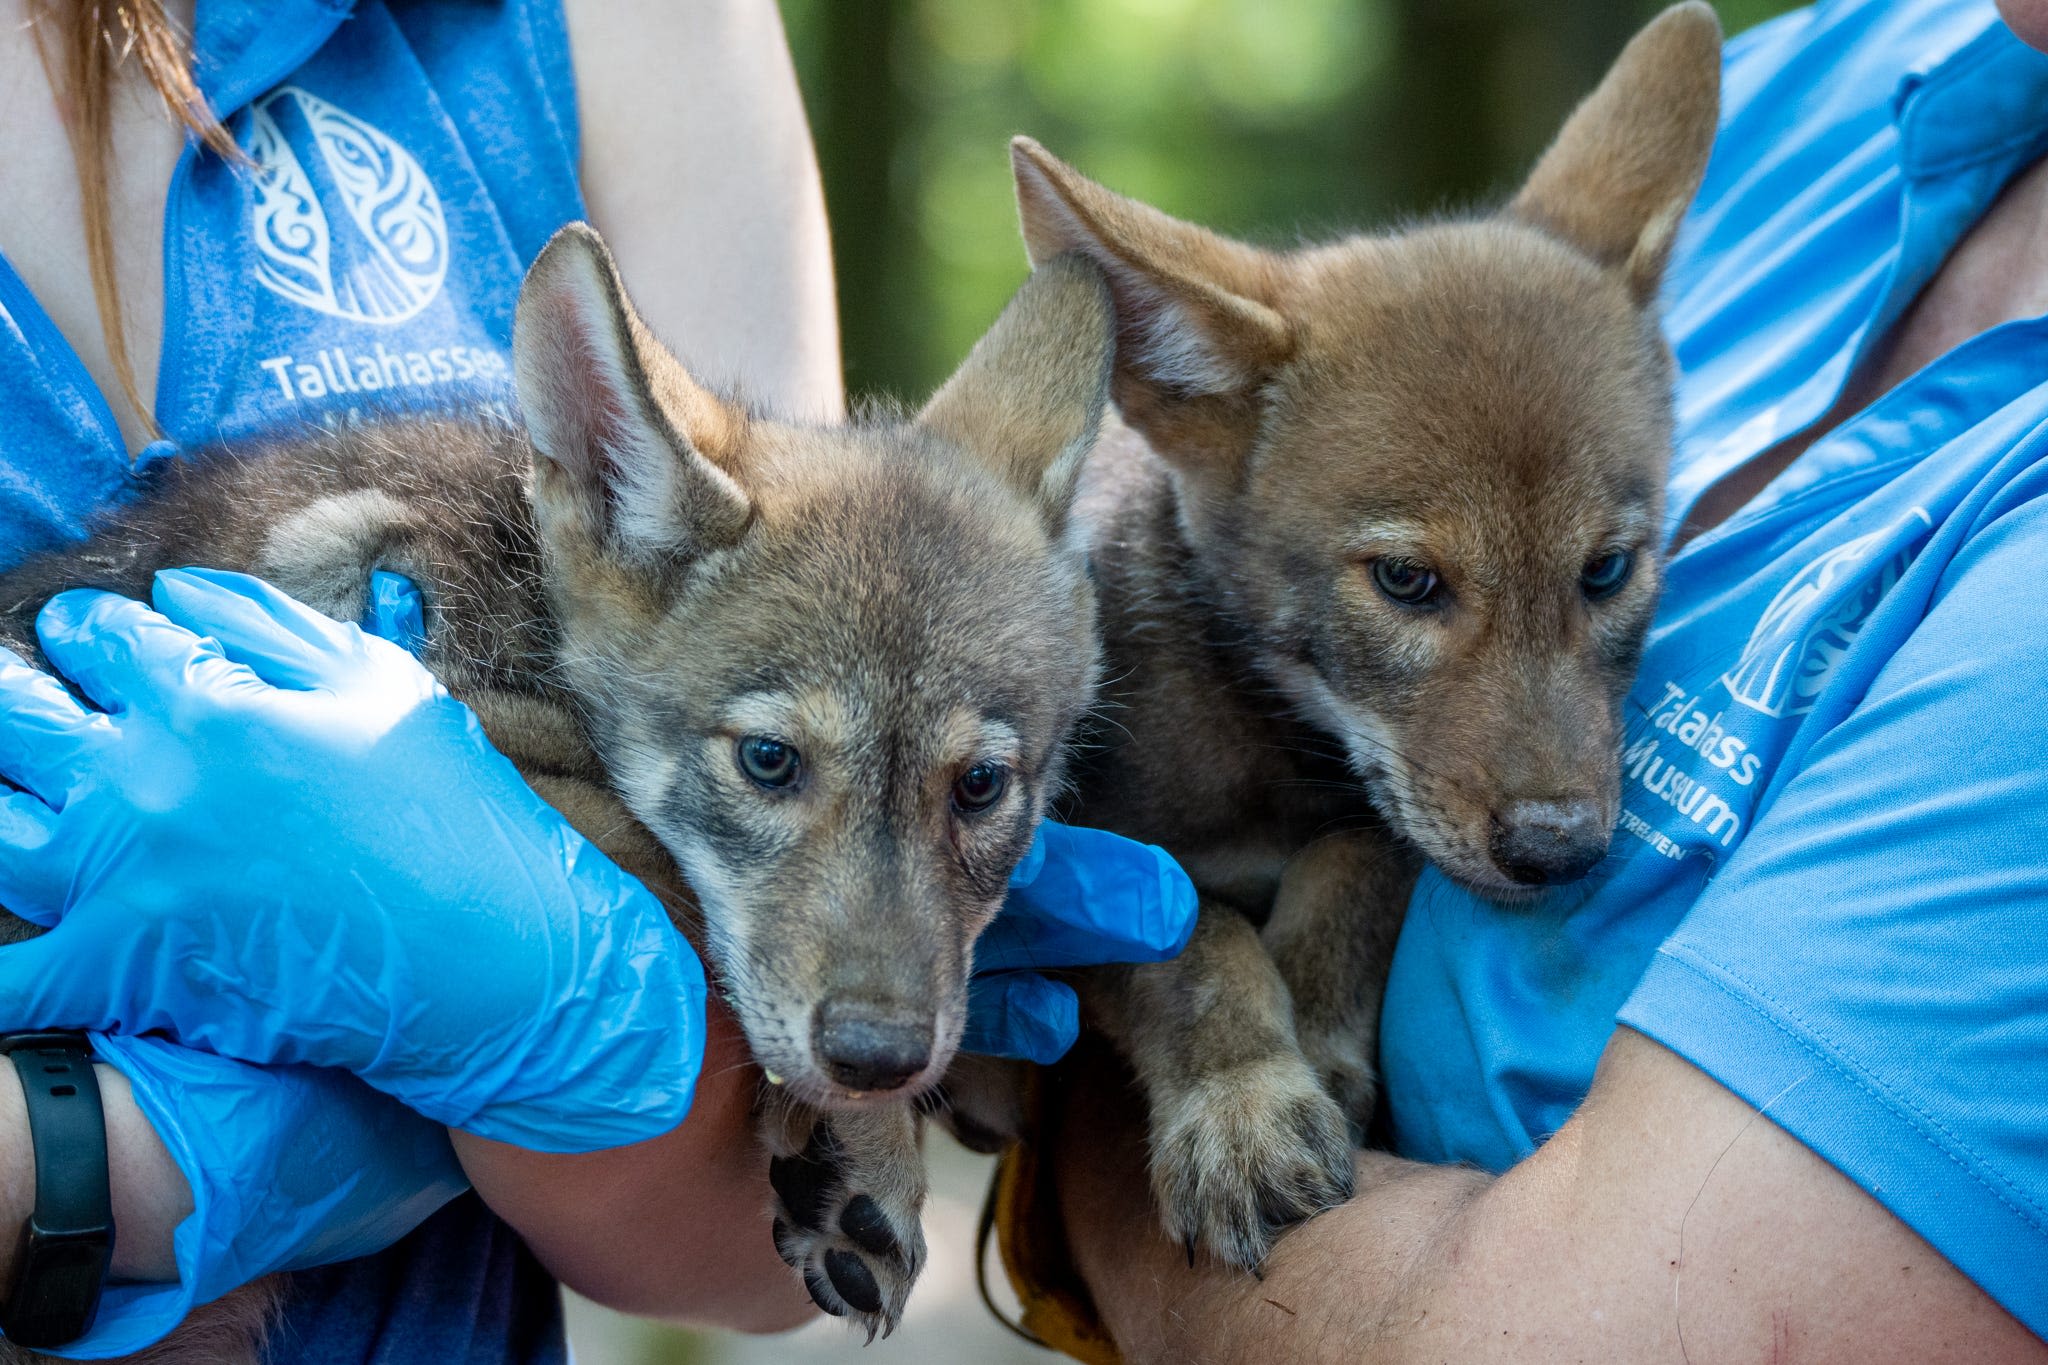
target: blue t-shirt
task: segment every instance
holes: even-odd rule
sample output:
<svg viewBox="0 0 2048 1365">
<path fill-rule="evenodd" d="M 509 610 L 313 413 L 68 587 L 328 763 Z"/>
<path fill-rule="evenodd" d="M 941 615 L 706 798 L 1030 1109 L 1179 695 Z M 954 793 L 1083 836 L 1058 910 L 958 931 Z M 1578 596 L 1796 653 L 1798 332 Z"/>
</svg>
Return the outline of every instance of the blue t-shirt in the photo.
<svg viewBox="0 0 2048 1365">
<path fill-rule="evenodd" d="M 554 229 L 581 216 L 573 82 L 560 10 L 542 0 L 471 3 L 323 0 L 198 0 L 193 73 L 252 164 L 238 167 L 189 142 L 171 179 L 164 222 L 164 331 L 153 413 L 174 446 L 185 447 L 374 408 L 512 402 L 508 344 L 522 272 Z M 81 535 L 86 517 L 131 489 L 134 471 L 104 397 L 12 269 L 0 259 L 0 556 L 8 561 Z"/>
<path fill-rule="evenodd" d="M 581 216 L 575 100 L 562 14 L 550 1 L 197 0 L 194 75 L 252 163 L 237 167 L 189 143 L 172 178 L 164 226 L 165 312 L 155 417 L 170 439 L 146 458 L 228 437 L 330 420 L 358 409 L 513 403 L 508 356 L 514 305 L 524 269 L 557 226 Z M 470 1196 L 449 1205 L 385 1255 L 296 1276 L 284 1321 L 266 1356 L 275 1365 L 550 1365 L 566 1360 L 558 1291 L 520 1241 Z M 131 462 L 104 396 L 14 271 L 0 258 L 0 565 L 81 537 L 92 514 L 133 492 L 142 461 Z"/>
<path fill-rule="evenodd" d="M 1386 998 L 1382 1056 L 1397 1147 L 1418 1158 L 1511 1166 L 1571 1116 L 1617 1021 L 1675 1049 L 1867 1189 L 2038 1335 L 2048 1333 L 2048 575 L 2048 321 L 2009 323 L 1959 346 L 1818 440 L 1748 505 L 1674 554 L 1625 731 L 1622 814 L 1613 852 L 1592 877 L 1517 909 L 1491 905 L 1430 872 L 1416 888 Z M 1855 367 L 2012 177 L 2048 150 L 2048 60 L 2006 31 L 1987 0 L 1845 0 L 1784 17 L 1729 45 L 1724 129 L 1668 279 L 1665 320 L 1679 363 L 1679 446 L 1670 488 L 1673 527 L 1718 477 L 1824 414 Z"/>
</svg>

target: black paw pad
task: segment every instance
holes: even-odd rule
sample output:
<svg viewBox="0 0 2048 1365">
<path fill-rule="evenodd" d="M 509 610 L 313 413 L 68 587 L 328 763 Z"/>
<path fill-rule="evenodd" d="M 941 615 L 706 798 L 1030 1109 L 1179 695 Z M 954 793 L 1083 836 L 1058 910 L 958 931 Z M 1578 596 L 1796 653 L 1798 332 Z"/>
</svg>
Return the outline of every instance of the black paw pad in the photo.
<svg viewBox="0 0 2048 1365">
<path fill-rule="evenodd" d="M 835 1174 L 834 1168 L 811 1160 L 808 1148 L 803 1156 L 776 1158 L 771 1161 L 770 1172 L 771 1185 L 791 1218 L 801 1228 L 811 1232 L 821 1227 L 833 1193 Z"/>
<path fill-rule="evenodd" d="M 879 1257 L 894 1258 L 900 1255 L 900 1245 L 881 1207 L 869 1196 L 863 1194 L 855 1197 L 847 1204 L 840 1217 L 840 1229 L 847 1238 L 866 1251 Z"/>
<path fill-rule="evenodd" d="M 882 1295 L 873 1274 L 855 1253 L 835 1248 L 826 1252 L 823 1258 L 826 1271 L 833 1287 L 846 1304 L 861 1312 L 871 1314 L 878 1313 L 882 1306 Z"/>
</svg>

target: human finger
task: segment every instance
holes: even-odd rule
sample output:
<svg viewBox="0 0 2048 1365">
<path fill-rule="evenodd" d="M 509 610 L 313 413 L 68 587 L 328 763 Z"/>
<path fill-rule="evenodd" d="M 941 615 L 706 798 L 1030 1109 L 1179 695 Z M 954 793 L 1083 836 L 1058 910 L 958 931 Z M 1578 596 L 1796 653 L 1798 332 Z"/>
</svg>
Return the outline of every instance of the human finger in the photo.
<svg viewBox="0 0 2048 1365">
<path fill-rule="evenodd" d="M 1161 849 L 1106 832 L 1047 821 L 1039 830 L 1044 862 L 1030 884 L 1013 889 L 1004 908 L 977 948 L 977 962 L 989 969 L 1061 967 L 1164 960 L 1179 954 L 1193 931 L 1197 902 L 1194 887 L 1178 864 Z"/>
<path fill-rule="evenodd" d="M 10 650 L 0 649 L 0 777 L 51 806 L 61 806 L 64 793 L 75 784 L 79 770 L 110 726 L 107 717 L 84 706 L 50 674 L 31 665 Z"/>
<path fill-rule="evenodd" d="M 1030 971 L 980 974 L 970 982 L 967 1021 L 961 1045 L 963 1051 L 1049 1064 L 1064 1055 L 1079 1035 L 1079 1000 L 1071 987 Z"/>
<path fill-rule="evenodd" d="M 220 645 L 136 601 L 110 592 L 80 589 L 59 594 L 47 603 L 37 618 L 38 637 L 53 667 L 70 679 L 90 701 L 113 714 L 177 688 L 199 687 L 217 690 L 248 686 L 256 682 L 253 674 L 224 658 Z"/>
<path fill-rule="evenodd" d="M 0 795 L 0 909 L 45 927 L 56 922 L 65 908 L 65 893 L 72 877 L 68 860 L 57 856 L 52 847 L 59 814 L 32 792 L 16 791 Z"/>
<path fill-rule="evenodd" d="M 326 617 L 263 580 L 249 575 L 195 567 L 164 570 L 156 575 L 151 598 L 166 617 L 192 631 L 217 641 L 223 654 L 272 686 L 306 691 L 326 685 L 335 677 L 338 662 L 362 657 L 366 641 L 359 628 Z"/>
</svg>

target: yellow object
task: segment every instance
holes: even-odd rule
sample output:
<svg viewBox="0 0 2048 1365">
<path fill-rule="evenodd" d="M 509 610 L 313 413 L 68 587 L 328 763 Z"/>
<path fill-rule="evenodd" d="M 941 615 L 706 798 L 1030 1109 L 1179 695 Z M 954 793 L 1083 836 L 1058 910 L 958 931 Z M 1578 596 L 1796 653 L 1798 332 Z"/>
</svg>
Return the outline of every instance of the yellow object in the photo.
<svg viewBox="0 0 2048 1365">
<path fill-rule="evenodd" d="M 1041 1176 L 1040 1152 L 1051 1144 L 1045 1129 L 1042 1106 L 1033 1136 L 1010 1146 L 1000 1157 L 982 1220 L 978 1264 L 985 1264 L 985 1249 L 992 1231 L 1005 1274 L 1022 1307 L 1021 1323 L 1011 1325 L 1024 1336 L 1087 1365 L 1122 1365 L 1122 1356 L 1100 1320 L 1088 1290 L 1073 1267 L 1058 1206 L 1057 1190 Z M 993 1312 L 998 1311 L 983 1285 L 983 1298 Z"/>
</svg>

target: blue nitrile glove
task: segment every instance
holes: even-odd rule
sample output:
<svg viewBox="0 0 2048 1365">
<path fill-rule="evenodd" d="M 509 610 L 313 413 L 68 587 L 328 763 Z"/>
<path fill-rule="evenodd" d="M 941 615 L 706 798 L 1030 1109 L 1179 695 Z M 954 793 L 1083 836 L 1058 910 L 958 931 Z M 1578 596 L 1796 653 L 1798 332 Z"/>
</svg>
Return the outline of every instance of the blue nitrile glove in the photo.
<svg viewBox="0 0 2048 1365">
<path fill-rule="evenodd" d="M 46 655 L 106 712 L 82 706 L 49 677 L 12 658 L 0 662 L 0 774 L 23 789 L 0 798 L 0 905 L 55 928 L 42 938 L 0 952 L 0 1016 L 129 1034 L 157 1031 L 228 1057 L 341 1067 L 444 1125 L 543 1151 L 584 1151 L 638 1141 L 672 1129 L 686 1114 L 701 1061 L 705 984 L 701 966 L 654 896 L 575 832 L 488 743 L 474 717 L 399 647 L 328 619 L 245 575 L 181 569 L 157 575 L 154 611 L 114 594 L 78 591 L 53 598 L 37 623 Z"/>
<path fill-rule="evenodd" d="M 1102 831 L 1046 821 L 1010 880 L 1011 896 L 975 947 L 976 975 L 971 982 L 963 1050 L 1047 1063 L 1062 1057 L 1078 1036 L 1079 1010 L 1073 988 L 1030 970 L 1167 960 L 1184 949 L 1196 922 L 1196 893 L 1185 873 L 1163 850 Z"/>
<path fill-rule="evenodd" d="M 373 1253 L 395 1242 L 468 1185 L 443 1128 L 343 1072 L 309 1067 L 257 1068 L 153 1037 L 93 1036 L 97 1055 L 127 1077 L 138 1103 L 191 1186 L 194 1209 L 176 1228 L 173 1241 L 179 1277 L 176 1283 L 115 1283 L 107 1287 L 92 1331 L 52 1355 L 92 1359 L 131 1354 L 164 1337 L 194 1308 L 273 1271 L 325 1264 Z"/>
<path fill-rule="evenodd" d="M 365 613 L 360 625 L 366 631 L 398 645 L 416 655 L 426 642 L 423 600 L 418 588 L 409 577 L 385 570 L 373 570 Z"/>
</svg>

